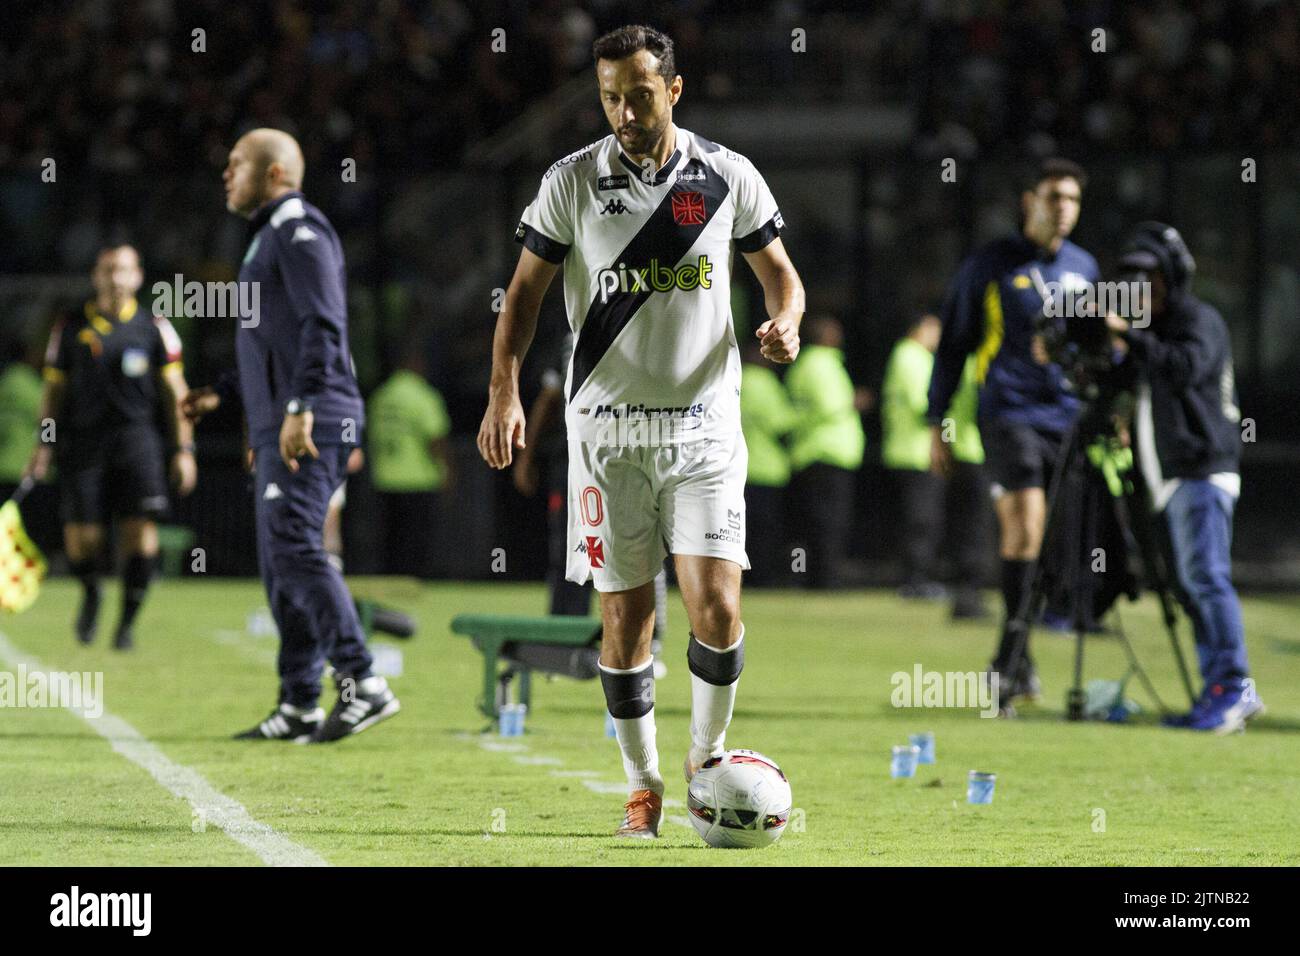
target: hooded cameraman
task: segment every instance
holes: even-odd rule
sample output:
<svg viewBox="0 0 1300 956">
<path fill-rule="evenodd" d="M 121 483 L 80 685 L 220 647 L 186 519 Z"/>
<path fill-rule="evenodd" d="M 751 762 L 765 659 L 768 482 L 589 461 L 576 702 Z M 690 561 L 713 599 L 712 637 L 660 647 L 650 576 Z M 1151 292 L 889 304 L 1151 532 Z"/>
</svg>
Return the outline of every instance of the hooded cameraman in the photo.
<svg viewBox="0 0 1300 956">
<path fill-rule="evenodd" d="M 1140 328 L 1111 313 L 1106 324 L 1117 336 L 1116 347 L 1126 351 L 1137 381 L 1134 444 L 1155 513 L 1163 512 L 1179 586 L 1178 596 L 1193 624 L 1204 688 L 1189 714 L 1165 720 L 1168 725 L 1221 733 L 1237 731 L 1264 709 L 1249 678 L 1240 605 L 1231 581 L 1230 550 L 1233 511 L 1239 492 L 1240 420 L 1227 327 L 1216 309 L 1192 296 L 1189 288 L 1196 264 L 1176 229 L 1149 221 L 1138 226 L 1124 248 L 1119 267 L 1127 281 L 1149 282 L 1149 328 Z"/>
</svg>

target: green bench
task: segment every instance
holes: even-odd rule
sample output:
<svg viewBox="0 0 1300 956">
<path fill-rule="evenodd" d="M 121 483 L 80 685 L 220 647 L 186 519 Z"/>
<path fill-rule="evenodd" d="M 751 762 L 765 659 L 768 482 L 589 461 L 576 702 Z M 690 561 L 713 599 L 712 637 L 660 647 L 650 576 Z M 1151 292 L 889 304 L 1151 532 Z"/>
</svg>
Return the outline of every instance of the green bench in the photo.
<svg viewBox="0 0 1300 956">
<path fill-rule="evenodd" d="M 483 678 L 479 708 L 488 718 L 497 719 L 502 705 L 508 702 L 509 685 L 516 677 L 516 702 L 527 705 L 531 703 L 531 671 L 585 679 L 597 677 L 602 622 L 596 618 L 573 616 L 553 616 L 541 617 L 498 615 L 461 614 L 450 622 L 453 633 L 467 636 L 484 658 Z"/>
</svg>

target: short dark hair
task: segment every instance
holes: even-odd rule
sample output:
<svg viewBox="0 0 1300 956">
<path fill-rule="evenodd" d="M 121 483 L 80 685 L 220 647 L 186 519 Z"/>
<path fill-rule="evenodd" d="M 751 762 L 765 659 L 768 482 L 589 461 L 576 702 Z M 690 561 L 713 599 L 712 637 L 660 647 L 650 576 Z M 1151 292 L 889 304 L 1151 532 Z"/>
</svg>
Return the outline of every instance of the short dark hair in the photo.
<svg viewBox="0 0 1300 956">
<path fill-rule="evenodd" d="M 659 60 L 658 74 L 670 83 L 676 74 L 673 40 L 662 32 L 646 25 L 627 25 L 611 31 L 596 39 L 593 44 L 593 54 L 595 59 L 617 60 L 625 58 L 645 49 Z"/>
<path fill-rule="evenodd" d="M 1024 191 L 1034 192 L 1043 181 L 1068 177 L 1076 180 L 1082 192 L 1086 187 L 1087 181 L 1087 174 L 1081 165 L 1071 160 L 1060 157 L 1050 157 L 1041 161 L 1024 183 Z"/>
</svg>

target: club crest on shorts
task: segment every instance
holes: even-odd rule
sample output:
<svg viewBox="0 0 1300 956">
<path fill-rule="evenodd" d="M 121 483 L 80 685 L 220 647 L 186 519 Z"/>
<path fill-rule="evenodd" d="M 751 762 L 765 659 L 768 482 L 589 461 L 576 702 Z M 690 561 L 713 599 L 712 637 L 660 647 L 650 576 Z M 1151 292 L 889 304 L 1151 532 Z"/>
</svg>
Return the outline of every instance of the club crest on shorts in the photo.
<svg viewBox="0 0 1300 956">
<path fill-rule="evenodd" d="M 586 535 L 587 551 L 587 557 L 592 568 L 604 568 L 605 557 L 602 539 L 599 536 Z"/>
</svg>

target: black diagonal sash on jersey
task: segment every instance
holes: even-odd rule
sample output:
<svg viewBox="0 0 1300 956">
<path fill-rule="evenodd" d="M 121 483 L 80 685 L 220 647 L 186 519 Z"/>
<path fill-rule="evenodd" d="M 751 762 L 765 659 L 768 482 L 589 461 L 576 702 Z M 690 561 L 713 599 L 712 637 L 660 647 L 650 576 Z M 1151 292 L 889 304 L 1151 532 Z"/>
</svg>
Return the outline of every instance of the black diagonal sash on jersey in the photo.
<svg viewBox="0 0 1300 956">
<path fill-rule="evenodd" d="M 680 175 L 686 173 L 692 177 L 703 173 L 703 179 L 678 179 L 638 232 L 607 268 L 617 269 L 621 263 L 629 270 L 648 268 L 652 259 L 657 259 L 660 264 L 675 268 L 711 221 L 729 193 L 729 186 L 721 176 L 696 160 L 682 164 Z M 627 292 L 616 291 L 603 303 L 598 293 L 593 299 L 575 344 L 570 401 L 644 302 L 654 293 L 644 290 Z M 705 213 L 703 222 L 697 225 L 678 225 L 674 220 L 672 199 L 674 195 L 693 192 L 703 194 Z"/>
</svg>

